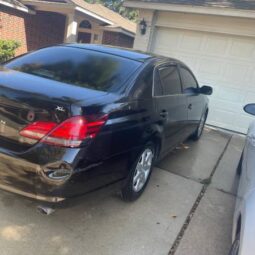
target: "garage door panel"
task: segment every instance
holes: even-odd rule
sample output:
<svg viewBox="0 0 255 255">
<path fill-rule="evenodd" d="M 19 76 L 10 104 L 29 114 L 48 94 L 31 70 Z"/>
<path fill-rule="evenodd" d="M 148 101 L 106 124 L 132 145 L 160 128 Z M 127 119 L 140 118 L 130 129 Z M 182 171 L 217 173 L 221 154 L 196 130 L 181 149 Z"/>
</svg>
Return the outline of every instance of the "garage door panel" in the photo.
<svg viewBox="0 0 255 255">
<path fill-rule="evenodd" d="M 194 31 L 182 29 L 162 28 L 157 28 L 156 34 L 152 48 L 152 51 L 159 54 L 177 58 L 187 64 L 194 72 L 200 84 L 214 87 L 214 93 L 211 97 L 210 108 L 210 112 L 208 118 L 208 123 L 214 125 L 224 128 L 241 132 L 246 132 L 252 117 L 248 117 L 243 111 L 243 106 L 248 103 L 255 102 L 255 38 L 252 38 L 222 34 Z"/>
<path fill-rule="evenodd" d="M 197 34 L 193 33 L 190 31 L 186 31 L 186 33 L 182 34 L 182 35 L 179 47 L 181 51 L 182 50 L 187 51 L 193 50 L 191 51 L 200 51 L 202 47 L 203 39 L 205 39 Z M 180 33 L 178 32 L 174 33 L 176 34 Z"/>
<path fill-rule="evenodd" d="M 210 114 L 208 117 L 208 122 L 209 120 L 211 124 L 225 128 L 233 126 L 233 125 L 235 121 L 235 117 L 236 113 L 231 112 L 216 108 L 211 108 L 210 110 Z M 222 118 L 224 118 L 224 122 L 222 122 Z"/>
<path fill-rule="evenodd" d="M 238 103 L 242 103 L 244 101 L 245 95 L 245 91 L 240 90 L 242 89 L 238 89 L 227 87 L 220 87 L 219 90 L 219 94 L 218 92 L 217 98 L 227 103 L 229 102 Z M 223 84 L 222 86 L 224 86 Z"/>
<path fill-rule="evenodd" d="M 238 114 L 242 114 L 243 108 L 243 106 L 241 102 L 238 104 L 239 103 L 230 102 L 232 101 L 227 102 L 223 100 L 216 99 L 212 99 L 210 100 L 211 104 L 216 105 L 218 106 L 214 108 L 220 110 L 224 108 L 225 110 L 226 111 L 232 113 Z"/>
<path fill-rule="evenodd" d="M 224 73 L 223 80 L 223 81 L 227 81 L 231 86 L 236 86 L 240 87 L 240 85 L 247 87 L 248 85 L 248 72 L 249 66 L 247 65 L 238 64 L 234 63 L 229 63 L 224 67 L 226 68 Z M 246 80 L 246 84 L 245 82 Z"/>
<path fill-rule="evenodd" d="M 224 67 L 224 65 L 222 62 L 215 58 L 201 58 L 199 62 L 199 66 L 197 72 L 198 72 L 201 79 L 206 79 L 219 80 L 220 75 L 221 77 L 221 72 Z"/>
<path fill-rule="evenodd" d="M 174 57 L 177 58 L 185 63 L 189 66 L 191 67 L 192 65 L 194 72 L 195 72 L 197 65 L 198 61 L 197 57 L 193 54 L 186 54 L 182 52 L 181 53 L 177 54 L 179 53 L 174 53 Z M 173 56 L 169 54 L 169 57 Z"/>
<path fill-rule="evenodd" d="M 156 36 L 157 40 L 161 42 L 160 48 L 168 50 L 172 48 L 176 48 L 175 47 L 180 44 L 179 43 L 181 39 L 182 34 L 180 33 L 175 33 L 175 31 L 172 33 L 168 33 L 168 29 L 166 29 L 162 28 L 161 30 L 157 30 L 156 32 Z"/>
<path fill-rule="evenodd" d="M 252 77 L 251 81 L 254 88 L 255 88 L 255 67 L 252 71 L 251 77 Z"/>
<path fill-rule="evenodd" d="M 255 59 L 255 48 L 254 41 L 250 39 L 238 39 L 235 41 L 233 41 L 231 46 L 230 53 L 233 57 L 236 57 L 246 59 L 248 60 Z M 241 49 L 243 50 L 240 50 Z"/>
<path fill-rule="evenodd" d="M 254 92 L 250 91 L 246 93 L 245 97 L 244 102 L 249 103 L 255 103 L 255 91 Z M 253 89 L 255 90 L 255 88 Z"/>
<path fill-rule="evenodd" d="M 225 54 L 229 44 L 229 40 L 227 40 L 221 36 L 212 36 L 208 35 L 207 38 L 204 50 L 208 54 L 217 56 L 221 56 Z"/>
</svg>

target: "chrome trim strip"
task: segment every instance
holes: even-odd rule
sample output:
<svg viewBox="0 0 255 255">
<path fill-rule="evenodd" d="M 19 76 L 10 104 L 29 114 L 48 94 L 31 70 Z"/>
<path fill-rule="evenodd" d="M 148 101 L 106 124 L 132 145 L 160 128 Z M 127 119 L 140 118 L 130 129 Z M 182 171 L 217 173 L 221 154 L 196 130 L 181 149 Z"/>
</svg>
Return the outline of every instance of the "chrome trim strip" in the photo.
<svg viewBox="0 0 255 255">
<path fill-rule="evenodd" d="M 43 196 L 19 190 L 15 188 L 0 184 L 0 189 L 13 193 L 21 195 L 27 197 L 35 199 L 40 201 L 49 202 L 60 202 L 65 200 L 65 198 L 59 197 L 51 197 Z"/>
</svg>

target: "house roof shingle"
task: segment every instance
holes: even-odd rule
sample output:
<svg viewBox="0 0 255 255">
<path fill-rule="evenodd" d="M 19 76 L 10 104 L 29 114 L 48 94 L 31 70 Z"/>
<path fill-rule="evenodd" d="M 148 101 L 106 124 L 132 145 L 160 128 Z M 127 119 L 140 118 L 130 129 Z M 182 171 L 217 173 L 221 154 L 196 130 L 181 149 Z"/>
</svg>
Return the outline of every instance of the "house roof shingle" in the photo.
<svg viewBox="0 0 255 255">
<path fill-rule="evenodd" d="M 62 4 L 67 5 L 74 5 L 84 9 L 99 16 L 103 18 L 105 18 L 113 23 L 114 24 L 109 27 L 116 28 L 120 28 L 129 32 L 133 34 L 137 33 L 136 32 L 136 24 L 133 22 L 123 17 L 119 14 L 100 4 L 92 4 L 88 3 L 84 0 L 20 0 L 25 4 L 30 4 L 43 2 L 51 4 L 54 3 Z M 6 0 L 9 1 L 17 1 L 15 0 Z"/>
<path fill-rule="evenodd" d="M 168 4 L 185 5 L 198 6 L 211 7 L 230 8 L 234 9 L 251 10 L 255 10 L 255 0 L 130 0 L 128 1 L 133 1 L 153 3 L 164 3 Z"/>
<path fill-rule="evenodd" d="M 118 28 L 118 27 L 123 29 L 134 34 L 136 33 L 136 24 L 133 22 L 123 17 L 119 14 L 100 4 L 90 4 L 86 2 L 83 0 L 71 0 L 74 4 L 91 12 L 94 13 L 99 16 L 104 17 L 111 21 L 114 24 L 110 27 L 113 27 Z"/>
</svg>

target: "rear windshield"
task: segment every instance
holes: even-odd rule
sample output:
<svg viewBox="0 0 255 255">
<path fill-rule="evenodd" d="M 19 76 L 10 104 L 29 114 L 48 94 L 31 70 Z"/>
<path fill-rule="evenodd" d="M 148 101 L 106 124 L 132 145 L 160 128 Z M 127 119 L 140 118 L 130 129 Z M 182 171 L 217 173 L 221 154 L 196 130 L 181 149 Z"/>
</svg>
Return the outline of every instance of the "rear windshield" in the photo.
<svg viewBox="0 0 255 255">
<path fill-rule="evenodd" d="M 141 64 L 140 62 L 112 55 L 104 53 L 77 48 L 57 46 L 58 47 L 52 47 L 39 50 L 17 58 L 7 63 L 5 67 L 22 72 L 49 79 L 70 84 L 81 87 L 104 91 L 115 91 L 120 88 L 127 79 Z"/>
</svg>

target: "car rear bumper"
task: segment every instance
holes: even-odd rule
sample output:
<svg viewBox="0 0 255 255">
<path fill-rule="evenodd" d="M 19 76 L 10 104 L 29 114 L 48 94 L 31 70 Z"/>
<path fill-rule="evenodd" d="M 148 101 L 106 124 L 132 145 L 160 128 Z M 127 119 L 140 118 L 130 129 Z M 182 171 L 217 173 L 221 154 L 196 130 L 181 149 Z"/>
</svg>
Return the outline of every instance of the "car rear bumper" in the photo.
<svg viewBox="0 0 255 255">
<path fill-rule="evenodd" d="M 39 143 L 31 149 L 23 153 L 15 154 L 0 148 L 0 189 L 44 202 L 57 203 L 69 198 L 78 196 L 123 179 L 127 173 L 128 154 L 117 155 L 103 161 L 98 160 L 92 160 L 88 152 L 86 147 L 74 149 L 66 148 L 60 148 Z M 64 164 L 69 166 L 71 170 L 71 175 L 66 179 L 60 180 L 50 180 L 45 173 L 45 167 L 54 166 L 57 164 L 61 165 Z"/>
<path fill-rule="evenodd" d="M 36 154 L 29 152 L 24 153 L 19 155 L 11 153 L 7 151 L 2 150 L 0 153 L 0 189 L 38 200 L 48 202 L 59 202 L 65 199 L 65 188 L 66 183 L 59 183 L 49 182 L 45 177 L 43 173 L 43 165 L 44 157 L 41 153 L 42 158 L 40 160 Z M 57 159 L 52 158 L 48 158 L 49 162 L 53 162 Z M 35 161 L 41 162 L 41 164 Z"/>
<path fill-rule="evenodd" d="M 5 191 L 13 193 L 26 197 L 34 199 L 39 201 L 52 203 L 56 203 L 64 201 L 67 198 L 53 196 L 49 196 L 41 195 L 34 193 L 27 192 L 16 188 L 14 187 L 9 186 L 1 184 L 0 185 L 0 189 L 1 189 Z"/>
</svg>

